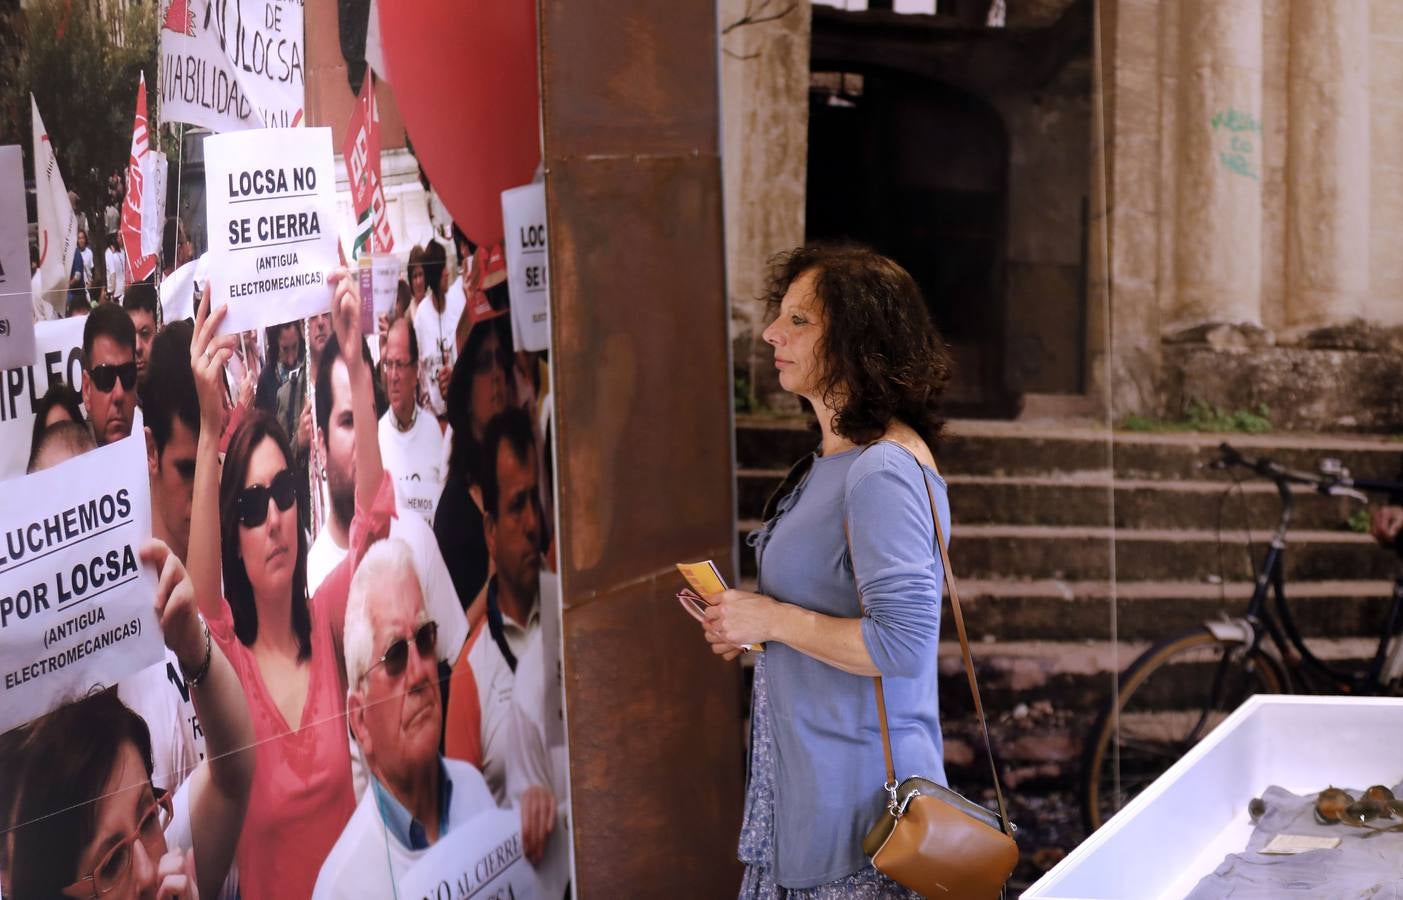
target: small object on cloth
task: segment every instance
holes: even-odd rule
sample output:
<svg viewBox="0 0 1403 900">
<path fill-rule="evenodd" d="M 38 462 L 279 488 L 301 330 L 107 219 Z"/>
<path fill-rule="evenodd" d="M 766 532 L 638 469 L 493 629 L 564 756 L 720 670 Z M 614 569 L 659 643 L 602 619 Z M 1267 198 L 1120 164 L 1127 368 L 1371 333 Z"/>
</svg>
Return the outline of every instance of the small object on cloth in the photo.
<svg viewBox="0 0 1403 900">
<path fill-rule="evenodd" d="M 1327 837 L 1303 835 L 1278 834 L 1259 851 L 1264 854 L 1279 855 L 1291 855 L 1319 849 L 1334 849 L 1340 845 L 1341 839 L 1337 837 Z"/>
<path fill-rule="evenodd" d="M 1259 797 L 1253 799 L 1249 802 L 1248 809 L 1250 818 L 1254 822 L 1260 818 L 1266 811 L 1266 806 L 1264 801 Z"/>
<path fill-rule="evenodd" d="M 1343 790 L 1331 786 L 1319 793 L 1315 806 L 1317 820 L 1325 824 L 1338 822 L 1348 806 L 1354 802 L 1354 798 Z"/>
</svg>

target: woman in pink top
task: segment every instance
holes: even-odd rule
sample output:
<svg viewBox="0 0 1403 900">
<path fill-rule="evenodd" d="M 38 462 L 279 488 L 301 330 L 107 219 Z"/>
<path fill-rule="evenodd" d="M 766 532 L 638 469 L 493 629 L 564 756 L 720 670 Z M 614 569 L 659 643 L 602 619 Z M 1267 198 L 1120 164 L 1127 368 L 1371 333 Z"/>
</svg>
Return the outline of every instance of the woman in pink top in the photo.
<svg viewBox="0 0 1403 900">
<path fill-rule="evenodd" d="M 265 413 L 251 413 L 232 435 L 221 475 L 218 457 L 219 425 L 224 411 L 221 374 L 238 336 L 215 336 L 226 308 L 209 315 L 208 288 L 201 301 L 191 353 L 202 414 L 192 512 L 189 570 L 212 634 L 233 665 L 247 697 L 257 743 L 255 777 L 237 855 L 243 900 L 310 897 L 320 866 L 355 808 L 345 714 L 346 687 L 340 649 L 348 577 L 329 578 L 309 603 L 306 588 L 307 540 L 299 525 L 292 451 L 280 426 Z M 358 352 L 344 354 L 351 379 L 354 424 L 358 443 L 356 513 L 352 525 L 352 551 L 340 565 L 349 572 L 371 541 L 386 535 L 393 510 L 393 488 L 380 463 L 370 370 Z M 354 280 L 341 271 L 332 274 L 334 323 L 342 345 L 359 350 L 359 299 Z"/>
</svg>

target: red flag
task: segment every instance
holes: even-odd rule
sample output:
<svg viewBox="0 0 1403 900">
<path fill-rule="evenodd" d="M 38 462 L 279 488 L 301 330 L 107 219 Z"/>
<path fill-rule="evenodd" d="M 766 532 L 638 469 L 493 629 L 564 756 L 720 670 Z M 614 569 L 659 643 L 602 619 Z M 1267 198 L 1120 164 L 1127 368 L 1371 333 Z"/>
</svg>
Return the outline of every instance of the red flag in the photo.
<svg viewBox="0 0 1403 900">
<path fill-rule="evenodd" d="M 381 179 L 380 150 L 378 130 L 378 111 L 375 107 L 371 70 L 367 67 L 364 83 L 353 109 L 344 141 L 343 154 L 345 158 L 354 209 L 358 222 L 366 222 L 362 230 L 370 230 L 371 252 L 390 252 L 395 245 L 386 214 L 386 202 Z M 358 246 L 365 241 L 357 239 Z"/>
<path fill-rule="evenodd" d="M 162 27 L 177 33 L 183 33 L 190 37 L 196 37 L 194 12 L 190 7 L 189 0 L 172 0 L 171 4 L 167 11 Z"/>
<path fill-rule="evenodd" d="M 141 253 L 142 209 L 142 197 L 144 185 L 143 163 L 149 148 L 146 92 L 143 72 L 139 85 L 129 162 L 126 179 L 126 194 L 121 216 L 121 238 L 127 262 L 128 274 L 131 282 L 140 281 L 150 276 L 156 268 L 157 260 L 155 254 L 143 257 Z"/>
</svg>

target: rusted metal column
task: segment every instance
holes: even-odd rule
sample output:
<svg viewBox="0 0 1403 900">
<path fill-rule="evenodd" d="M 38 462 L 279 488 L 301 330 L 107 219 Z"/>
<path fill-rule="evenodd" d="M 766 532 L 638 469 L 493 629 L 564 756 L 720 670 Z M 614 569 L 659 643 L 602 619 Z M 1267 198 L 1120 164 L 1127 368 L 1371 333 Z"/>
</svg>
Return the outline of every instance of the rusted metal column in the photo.
<svg viewBox="0 0 1403 900">
<path fill-rule="evenodd" d="M 578 897 L 725 896 L 737 888 L 740 867 L 734 862 L 744 780 L 740 671 L 712 657 L 695 624 L 671 597 L 681 585 L 672 564 L 713 556 L 726 572 L 734 571 L 734 484 L 719 141 L 716 5 L 708 0 L 678 0 L 665 4 L 623 0 L 542 0 L 540 11 L 543 119 L 552 294 L 552 329 L 566 688 Z"/>
</svg>

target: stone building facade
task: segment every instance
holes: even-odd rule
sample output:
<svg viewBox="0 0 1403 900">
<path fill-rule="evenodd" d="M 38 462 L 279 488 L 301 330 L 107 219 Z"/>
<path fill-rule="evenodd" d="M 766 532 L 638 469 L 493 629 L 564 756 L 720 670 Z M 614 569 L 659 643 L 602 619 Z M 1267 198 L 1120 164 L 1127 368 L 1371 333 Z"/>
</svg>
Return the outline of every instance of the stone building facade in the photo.
<svg viewBox="0 0 1403 900">
<path fill-rule="evenodd" d="M 959 362 L 994 350 L 995 364 L 972 374 L 984 379 L 986 400 L 1004 390 L 1018 402 L 973 409 L 978 414 L 1009 416 L 1049 396 L 1067 399 L 1065 407 L 1119 420 L 1132 413 L 1178 419 L 1195 402 L 1232 410 L 1265 408 L 1277 427 L 1387 431 L 1403 426 L 1403 397 L 1394 387 L 1403 369 L 1403 0 L 1007 0 L 1006 29 L 979 28 L 950 17 L 838 12 L 803 3 L 787 19 L 736 29 L 723 39 L 728 255 L 736 360 L 764 401 L 768 355 L 753 341 L 755 264 L 769 253 L 814 236 L 802 221 L 814 198 L 795 191 L 818 148 L 806 147 L 813 87 L 838 46 L 847 72 L 875 81 L 902 72 L 931 92 L 956 87 L 995 112 L 1007 138 L 1007 161 L 996 280 L 973 301 L 996 309 L 999 327 L 952 338 Z M 721 4 L 723 28 L 747 7 L 737 0 Z M 1057 66 L 1038 78 L 1006 76 L 1050 61 Z M 906 125 L 919 131 L 922 116 L 913 108 Z"/>
</svg>

